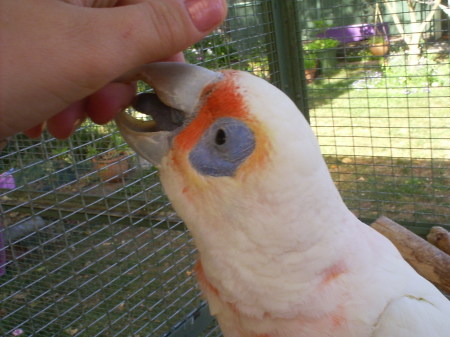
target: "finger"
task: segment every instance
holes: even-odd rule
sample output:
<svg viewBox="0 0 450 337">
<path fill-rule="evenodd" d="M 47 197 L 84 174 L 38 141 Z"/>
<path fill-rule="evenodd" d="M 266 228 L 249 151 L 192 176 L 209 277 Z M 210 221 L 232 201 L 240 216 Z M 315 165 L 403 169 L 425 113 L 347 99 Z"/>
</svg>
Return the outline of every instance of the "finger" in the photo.
<svg viewBox="0 0 450 337">
<path fill-rule="evenodd" d="M 134 4 L 128 4 L 134 1 L 123 0 L 115 8 L 94 8 L 78 7 L 66 2 L 50 0 L 39 1 L 0 1 L 2 12 L 12 13 L 11 28 L 4 41 L 5 46 L 15 46 L 5 49 L 0 65 L 8 65 L 2 73 L 0 84 L 2 95 L 0 137 L 5 137 L 30 128 L 41 123 L 73 103 L 81 100 L 99 90 L 119 76 L 136 67 L 149 62 L 166 59 L 195 43 L 216 27 L 226 16 L 226 0 L 141 0 Z M 22 72 L 24 76 L 16 76 Z"/>
<path fill-rule="evenodd" d="M 161 61 L 168 62 L 185 62 L 185 58 L 183 53 L 181 52 L 178 53 Z"/>
<path fill-rule="evenodd" d="M 63 1 L 74 5 L 88 7 L 99 8 L 112 7 L 118 4 L 120 0 L 61 0 Z"/>
<path fill-rule="evenodd" d="M 130 84 L 120 83 L 111 83 L 89 97 L 87 104 L 87 113 L 93 122 L 100 124 L 104 124 L 112 120 L 116 114 L 123 110 L 131 104 L 136 92 L 136 86 L 134 83 Z"/>
<path fill-rule="evenodd" d="M 99 10 L 87 9 L 89 18 L 79 38 L 84 40 L 79 45 L 84 47 L 79 53 L 88 55 L 91 63 L 96 65 L 91 69 L 99 73 L 91 77 L 93 81 L 107 74 L 110 81 L 136 66 L 155 61 L 169 58 L 190 46 L 205 36 L 222 22 L 226 14 L 226 0 L 179 0 L 147 1 L 141 0 L 131 5 L 126 5 L 131 1 L 122 1 L 120 7 Z M 93 56 L 92 50 L 96 50 Z"/>
<path fill-rule="evenodd" d="M 64 139 L 70 136 L 86 118 L 86 100 L 82 100 L 72 104 L 68 107 L 50 118 L 47 122 L 47 128 L 48 132 L 52 134 L 55 138 L 60 139 Z"/>
<path fill-rule="evenodd" d="M 40 137 L 45 127 L 45 121 L 44 123 L 40 123 L 40 124 L 33 127 L 22 132 L 28 137 L 31 138 L 36 138 Z"/>
</svg>

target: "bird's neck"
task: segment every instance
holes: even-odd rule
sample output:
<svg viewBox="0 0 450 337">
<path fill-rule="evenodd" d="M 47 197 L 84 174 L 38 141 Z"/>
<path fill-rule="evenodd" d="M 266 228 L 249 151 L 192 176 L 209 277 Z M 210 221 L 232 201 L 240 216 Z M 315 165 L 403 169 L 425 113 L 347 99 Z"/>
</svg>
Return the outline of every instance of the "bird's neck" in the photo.
<svg viewBox="0 0 450 337">
<path fill-rule="evenodd" d="M 313 291 L 323 283 L 336 278 L 347 269 L 343 257 L 354 243 L 354 236 L 361 224 L 345 206 L 334 187 L 320 198 L 311 196 L 318 194 L 304 190 L 300 193 L 294 193 L 292 186 L 286 187 L 280 195 L 257 193 L 252 196 L 248 195 L 240 200 L 246 200 L 244 205 L 237 205 L 240 211 L 230 212 L 225 221 L 220 213 L 215 220 L 203 223 L 197 218 L 195 228 L 209 226 L 211 231 L 192 231 L 199 250 L 202 267 L 202 278 L 209 288 L 220 294 L 225 301 L 242 304 L 240 309 L 254 315 L 263 315 L 265 311 L 278 305 L 277 313 L 281 315 L 293 311 L 286 303 L 304 303 Z M 251 303 L 255 300 L 261 303 L 247 307 L 245 303 Z M 260 311 L 252 313 L 257 307 Z M 310 198 L 302 197 L 309 194 Z"/>
</svg>

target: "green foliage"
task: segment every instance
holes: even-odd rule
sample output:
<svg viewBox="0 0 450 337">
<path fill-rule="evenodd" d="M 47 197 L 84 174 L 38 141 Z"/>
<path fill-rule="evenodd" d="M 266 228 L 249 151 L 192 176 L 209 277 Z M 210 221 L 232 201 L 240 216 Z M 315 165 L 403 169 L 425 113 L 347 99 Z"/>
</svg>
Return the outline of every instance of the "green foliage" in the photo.
<svg viewBox="0 0 450 337">
<path fill-rule="evenodd" d="M 321 39 L 317 39 L 307 43 L 303 45 L 303 49 L 306 51 L 320 51 L 326 49 L 336 48 L 339 44 L 339 41 L 329 38 L 325 38 Z"/>
<path fill-rule="evenodd" d="M 188 63 L 197 64 L 201 63 L 204 64 L 210 68 L 223 68 L 230 67 L 231 64 L 239 63 L 240 60 L 238 50 L 236 49 L 232 40 L 228 35 L 219 32 L 219 33 L 208 36 L 185 51 L 185 57 Z"/>
<path fill-rule="evenodd" d="M 381 58 L 378 56 L 373 55 L 369 49 L 362 49 L 358 51 L 352 61 L 368 62 L 369 61 L 379 60 Z"/>
<path fill-rule="evenodd" d="M 344 52 L 346 65 L 349 67 L 354 67 L 352 66 L 360 67 L 359 62 L 364 62 L 371 61 L 380 60 L 380 56 L 374 56 L 366 45 L 357 45 L 359 46 L 345 47 L 344 48 Z M 357 62 L 359 63 L 355 65 L 354 65 L 350 63 Z"/>
<path fill-rule="evenodd" d="M 304 60 L 303 58 L 304 64 L 304 69 L 312 69 L 316 68 L 317 64 L 316 58 L 315 55 L 314 54 L 308 54 L 310 55 L 304 55 Z"/>
<path fill-rule="evenodd" d="M 128 150 L 128 146 L 124 141 L 114 122 L 111 122 L 102 126 L 98 126 L 96 127 L 98 135 L 95 141 L 86 146 L 86 158 L 90 158 L 94 156 L 102 157 L 100 158 L 105 159 L 109 159 L 118 155 Z"/>
<path fill-rule="evenodd" d="M 412 65 L 408 64 L 408 54 L 391 55 L 382 67 L 382 69 L 387 82 L 382 84 L 394 88 L 415 87 L 444 86 L 448 86 L 450 81 L 448 75 L 449 68 L 447 63 L 439 63 L 429 58 L 422 57 L 417 65 Z"/>
<path fill-rule="evenodd" d="M 329 38 L 325 38 L 323 39 L 317 39 L 307 43 L 303 44 L 303 50 L 305 51 L 304 56 L 304 69 L 310 69 L 315 68 L 317 64 L 317 59 L 326 51 L 335 48 L 339 45 L 339 41 Z"/>
<path fill-rule="evenodd" d="M 331 24 L 328 23 L 324 20 L 317 20 L 313 21 L 314 28 L 322 30 L 326 30 L 327 28 L 331 27 Z"/>
<path fill-rule="evenodd" d="M 376 35 L 373 36 L 369 38 L 369 43 L 372 45 L 385 44 L 389 44 L 389 43 L 385 38 L 384 36 Z"/>
<path fill-rule="evenodd" d="M 140 92 L 145 92 L 151 90 L 151 88 L 148 84 L 143 81 L 138 81 L 137 84 L 137 92 L 142 93 Z"/>
</svg>

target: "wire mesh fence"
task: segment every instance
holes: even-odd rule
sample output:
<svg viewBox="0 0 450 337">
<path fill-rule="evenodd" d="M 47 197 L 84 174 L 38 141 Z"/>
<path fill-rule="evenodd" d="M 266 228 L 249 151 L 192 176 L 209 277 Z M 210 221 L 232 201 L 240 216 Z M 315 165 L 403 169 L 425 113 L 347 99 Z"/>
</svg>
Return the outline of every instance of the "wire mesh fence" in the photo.
<svg viewBox="0 0 450 337">
<path fill-rule="evenodd" d="M 211 68 L 233 68 L 252 72 L 285 90 L 309 117 L 335 181 L 347 204 L 358 217 L 368 222 L 384 214 L 424 235 L 431 225 L 449 224 L 449 184 L 450 72 L 448 30 L 449 19 L 442 8 L 433 6 L 438 2 L 415 3 L 413 21 L 407 1 L 287 1 L 248 1 L 229 1 L 229 17 L 219 29 L 186 52 L 187 61 Z M 0 336 L 220 336 L 219 328 L 207 316 L 201 324 L 193 323 L 198 316 L 204 317 L 202 303 L 192 270 L 196 252 L 189 234 L 162 191 L 155 169 L 134 154 L 123 141 L 113 123 L 103 126 L 85 124 L 68 140 L 58 141 L 47 135 L 38 140 L 31 140 L 22 135 L 15 136 L 0 153 L 0 203 L 2 218 L 0 233 Z M 378 44 L 384 49 L 377 56 L 370 46 Z M 417 26 L 422 29 L 418 45 L 417 40 Z"/>
<path fill-rule="evenodd" d="M 413 225 L 423 235 L 431 224 L 447 224 L 449 220 L 449 192 L 448 185 L 450 150 L 449 145 L 450 87 L 448 27 L 448 15 L 437 6 L 437 1 L 426 2 L 385 0 L 381 1 L 351 1 L 335 3 L 328 1 L 302 1 L 304 15 L 302 35 L 306 62 L 316 61 L 315 77 L 309 79 L 308 90 L 308 99 L 310 119 L 336 182 L 348 205 L 359 217 L 368 221 L 380 214 L 384 214 L 403 223 Z M 322 45 L 317 46 L 317 41 L 321 41 Z"/>
</svg>

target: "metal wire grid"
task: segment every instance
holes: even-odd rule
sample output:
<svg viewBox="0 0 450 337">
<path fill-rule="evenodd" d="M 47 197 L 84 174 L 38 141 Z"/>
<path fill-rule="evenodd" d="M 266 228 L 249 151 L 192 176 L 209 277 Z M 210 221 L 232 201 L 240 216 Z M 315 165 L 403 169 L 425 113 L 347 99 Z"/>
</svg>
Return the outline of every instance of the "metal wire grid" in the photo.
<svg viewBox="0 0 450 337">
<path fill-rule="evenodd" d="M 0 257 L 0 336 L 165 336 L 191 312 L 200 305 L 201 301 L 192 270 L 195 259 L 195 249 L 186 228 L 174 213 L 162 191 L 155 169 L 132 153 L 124 143 L 113 124 L 102 126 L 85 124 L 67 141 L 58 141 L 47 135 L 38 140 L 31 140 L 21 135 L 15 136 L 0 154 L 0 203 L 2 218 Z M 266 78 L 270 76 L 270 63 L 266 56 L 274 53 L 273 42 L 265 1 L 230 1 L 230 17 L 220 29 L 188 51 L 186 55 L 189 61 L 213 68 L 230 67 L 253 71 Z M 221 334 L 213 322 L 208 336 Z M 111 161 L 114 153 L 119 155 L 118 164 Z M 116 168 L 111 175 L 107 174 L 108 168 Z"/>
<path fill-rule="evenodd" d="M 218 337 L 222 336 L 222 334 L 219 327 L 216 325 L 215 325 L 206 332 L 202 337 Z"/>
<path fill-rule="evenodd" d="M 15 137 L 1 154 L 1 181 L 0 199 L 4 225 L 3 236 L 6 256 L 0 257 L 0 272 L 6 272 L 0 279 L 0 333 L 5 336 L 157 336 L 166 334 L 189 313 L 200 305 L 200 299 L 192 273 L 195 250 L 186 229 L 173 212 L 161 189 L 154 169 L 128 151 L 114 127 L 85 125 L 69 141 L 61 142 L 45 136 L 41 141 L 33 141 L 21 136 Z M 324 70 L 307 88 L 311 120 L 335 180 L 348 205 L 363 219 L 372 219 L 383 213 L 398 221 L 419 226 L 416 231 L 423 234 L 429 224 L 448 224 L 448 180 L 449 172 L 448 121 L 439 114 L 439 109 L 448 108 L 449 84 L 421 93 L 405 93 L 386 82 L 380 87 L 369 87 L 374 77 L 370 73 L 379 71 L 379 63 L 364 61 L 358 52 L 366 50 L 367 46 L 355 44 L 337 46 L 339 63 Z M 187 52 L 187 60 L 213 68 L 231 67 L 251 71 L 281 86 L 280 49 L 277 45 L 272 1 L 230 1 L 230 17 L 222 28 Z M 338 5 L 325 1 L 295 1 L 301 9 L 297 12 L 303 43 L 313 40 L 319 29 L 314 24 L 314 15 L 329 20 L 333 26 L 368 22 L 372 14 L 359 2 Z M 99 177 L 106 169 L 93 166 L 92 159 L 100 159 L 110 148 L 125 152 L 119 161 L 125 172 L 108 177 Z M 219 336 L 221 331 L 214 324 L 204 336 Z M 449 71 L 436 74 L 437 78 L 448 78 Z M 426 54 L 437 55 L 431 48 Z"/>
<path fill-rule="evenodd" d="M 304 11 L 301 33 L 304 47 L 326 31 L 335 30 L 341 41 L 334 49 L 333 64 L 324 56 L 315 78 L 307 87 L 310 120 L 334 178 L 348 206 L 362 219 L 369 222 L 384 214 L 410 227 L 421 235 L 427 233 L 431 224 L 449 224 L 449 176 L 450 168 L 449 115 L 450 75 L 448 29 L 448 19 L 443 12 L 435 16 L 425 33 L 421 44 L 422 56 L 419 64 L 410 64 L 405 56 L 407 45 L 403 42 L 391 15 L 382 1 L 378 2 L 382 17 L 375 18 L 375 1 L 349 1 L 337 2 L 324 0 L 320 1 L 299 1 Z M 389 54 L 374 57 L 369 50 L 371 37 L 367 36 L 350 42 L 341 40 L 352 37 L 352 25 L 365 25 L 366 33 L 371 34 L 370 26 L 385 25 L 389 33 Z M 390 1 L 397 10 L 407 36 L 414 34 L 406 2 Z M 430 5 L 417 4 L 417 14 L 419 20 L 429 13 Z"/>
<path fill-rule="evenodd" d="M 97 183 L 73 193 L 62 194 L 55 185 L 45 192 L 50 175 L 30 182 L 29 188 L 39 183 L 44 187 L 36 194 L 26 190 L 26 185 L 1 195 L 3 212 L 6 220 L 14 220 L 15 224 L 8 224 L 5 231 L 9 256 L 6 263 L 7 273 L 2 276 L 2 335 L 19 334 L 49 336 L 54 335 L 122 336 L 143 334 L 148 335 L 161 335 L 199 303 L 198 294 L 191 273 L 194 249 L 186 231 L 179 229 L 181 222 L 172 215 L 167 202 L 161 197 L 154 171 L 150 172 L 126 185 Z M 22 199 L 14 193 L 27 192 Z M 29 208 L 28 214 L 23 212 L 22 207 Z M 101 188 L 97 195 L 91 191 Z"/>
<path fill-rule="evenodd" d="M 273 81 L 275 75 L 274 64 L 274 56 L 276 53 L 273 21 L 271 9 L 271 1 L 267 0 L 259 1 L 241 1 L 233 0 L 229 1 L 229 13 L 228 18 L 222 26 L 215 32 L 196 44 L 186 52 L 186 58 L 190 63 L 199 64 L 211 69 L 217 69 L 230 68 L 252 72 L 261 77 Z"/>
<path fill-rule="evenodd" d="M 98 180 L 100 171 L 88 166 L 91 159 L 100 157 L 103 152 L 98 140 L 76 145 L 72 139 L 66 144 L 47 138 L 41 142 L 31 141 L 19 136 L 12 143 L 14 156 L 8 151 L 9 163 L 17 162 L 13 167 L 20 167 L 12 175 L 16 180 L 17 187 L 11 190 L 2 190 L 0 197 L 5 228 L 4 232 L 6 260 L 0 264 L 5 273 L 1 278 L 1 334 L 5 336 L 17 335 L 38 336 L 103 336 L 162 335 L 200 303 L 198 292 L 191 271 L 195 255 L 191 239 L 163 196 L 154 169 L 142 167 L 131 153 L 120 160 L 131 162 L 125 172 L 104 182 Z M 79 147 L 94 147 L 97 154 L 75 162 L 65 157 L 74 157 Z M 122 143 L 114 148 L 124 148 Z"/>
</svg>

